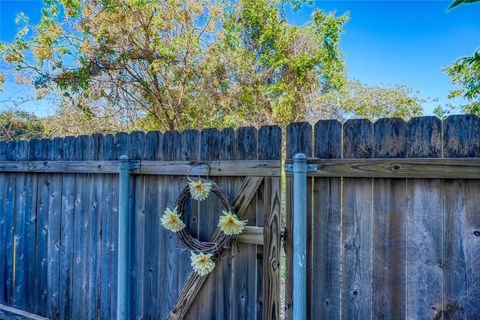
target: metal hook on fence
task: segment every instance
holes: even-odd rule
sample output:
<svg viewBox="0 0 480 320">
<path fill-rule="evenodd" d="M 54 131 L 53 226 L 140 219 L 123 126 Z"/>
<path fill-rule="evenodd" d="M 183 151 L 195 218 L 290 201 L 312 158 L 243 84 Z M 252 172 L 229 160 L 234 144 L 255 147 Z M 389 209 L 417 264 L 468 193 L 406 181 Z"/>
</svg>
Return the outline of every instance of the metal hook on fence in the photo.
<svg viewBox="0 0 480 320">
<path fill-rule="evenodd" d="M 194 162 L 187 174 L 187 180 L 191 179 L 190 178 L 190 175 L 193 169 L 198 166 L 202 165 L 206 165 L 208 169 L 207 171 L 206 178 L 209 179 L 209 175 L 211 170 L 211 167 L 209 163 L 205 161 L 198 161 Z M 200 178 L 201 174 L 196 175 Z"/>
</svg>

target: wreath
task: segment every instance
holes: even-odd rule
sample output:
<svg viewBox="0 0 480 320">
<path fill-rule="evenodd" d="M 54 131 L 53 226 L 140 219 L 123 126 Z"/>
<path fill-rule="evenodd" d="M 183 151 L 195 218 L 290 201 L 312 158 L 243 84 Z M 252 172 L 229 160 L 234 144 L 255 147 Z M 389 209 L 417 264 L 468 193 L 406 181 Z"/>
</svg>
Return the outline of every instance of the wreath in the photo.
<svg viewBox="0 0 480 320">
<path fill-rule="evenodd" d="M 222 252 L 231 248 L 234 236 L 242 233 L 247 222 L 246 220 L 240 220 L 237 215 L 233 212 L 229 198 L 214 182 L 209 179 L 201 178 L 192 179 L 187 177 L 188 182 L 181 192 L 176 201 L 174 209 L 167 208 L 161 218 L 161 223 L 164 228 L 177 234 L 182 247 L 191 252 L 191 265 L 194 271 L 203 277 L 208 274 L 215 268 L 215 262 L 220 256 Z M 207 241 L 201 241 L 191 235 L 183 220 L 186 204 L 191 198 L 198 201 L 203 201 L 207 199 L 211 193 L 215 195 L 221 203 L 222 207 L 222 214 L 217 225 L 222 233 L 215 242 Z"/>
</svg>

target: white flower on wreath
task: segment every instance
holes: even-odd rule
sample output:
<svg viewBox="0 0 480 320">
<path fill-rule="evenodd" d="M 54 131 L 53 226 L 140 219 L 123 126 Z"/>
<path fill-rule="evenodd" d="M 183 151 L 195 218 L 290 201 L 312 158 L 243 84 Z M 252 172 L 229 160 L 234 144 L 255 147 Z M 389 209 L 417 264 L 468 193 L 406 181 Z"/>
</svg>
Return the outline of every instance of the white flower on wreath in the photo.
<svg viewBox="0 0 480 320">
<path fill-rule="evenodd" d="M 191 254 L 191 265 L 194 271 L 201 276 L 205 276 L 211 272 L 215 267 L 215 262 L 213 262 L 212 258 L 212 254 L 206 254 L 202 253 L 196 254 L 193 251 Z"/>
<path fill-rule="evenodd" d="M 173 232 L 177 232 L 185 228 L 185 225 L 177 211 L 177 210 L 176 206 L 173 210 L 169 208 L 166 209 L 164 214 L 161 218 L 161 223 L 164 228 Z"/>
<path fill-rule="evenodd" d="M 196 200 L 201 201 L 205 200 L 208 196 L 213 186 L 211 182 L 208 182 L 201 179 L 195 180 L 189 179 L 188 183 L 190 191 L 192 198 Z"/>
<path fill-rule="evenodd" d="M 243 232 L 244 228 L 247 223 L 247 220 L 239 220 L 238 216 L 233 213 L 229 211 L 224 210 L 222 215 L 219 220 L 218 226 L 223 233 L 230 236 L 235 235 L 241 234 Z"/>
</svg>

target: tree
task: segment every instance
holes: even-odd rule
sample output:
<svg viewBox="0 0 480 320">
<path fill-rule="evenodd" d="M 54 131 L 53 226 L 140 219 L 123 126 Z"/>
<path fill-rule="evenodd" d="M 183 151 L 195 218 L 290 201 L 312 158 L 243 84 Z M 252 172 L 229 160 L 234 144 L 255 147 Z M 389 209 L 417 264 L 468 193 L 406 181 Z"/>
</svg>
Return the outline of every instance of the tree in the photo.
<svg viewBox="0 0 480 320">
<path fill-rule="evenodd" d="M 450 92 L 449 97 L 453 98 L 462 96 L 470 102 L 466 105 L 462 106 L 464 112 L 480 115 L 480 49 L 478 49 L 472 56 L 460 58 L 451 66 L 444 69 L 450 77 L 453 83 L 461 86 L 461 88 Z M 480 2 L 480 0 L 455 0 L 448 9 L 454 8 L 462 4 Z M 448 114 L 448 110 L 451 110 L 451 106 L 449 107 L 438 107 L 437 110 L 440 114 Z"/>
<path fill-rule="evenodd" d="M 470 102 L 467 105 L 463 106 L 463 110 L 468 113 L 472 113 L 480 115 L 480 48 L 474 55 L 473 57 L 465 57 L 456 61 L 454 65 L 445 69 L 454 84 L 460 84 L 461 88 L 450 92 L 449 97 L 452 98 L 462 96 Z"/>
<path fill-rule="evenodd" d="M 339 90 L 333 91 L 318 97 L 318 106 L 312 110 L 312 117 L 316 118 L 333 117 L 344 119 L 354 117 L 362 117 L 374 120 L 386 117 L 396 117 L 403 118 L 407 120 L 414 116 L 422 115 L 422 109 L 421 105 L 425 100 L 417 97 L 415 92 L 410 88 L 404 85 L 384 86 L 369 86 L 358 81 L 349 81 L 346 85 Z"/>
<path fill-rule="evenodd" d="M 168 130 L 194 127 L 273 123 L 284 124 L 304 117 L 317 91 L 327 92 L 340 87 L 345 82 L 343 60 L 337 45 L 347 16 L 338 17 L 316 10 L 310 22 L 303 26 L 292 26 L 281 16 L 277 0 L 250 0 L 232 1 L 210 0 L 116 0 L 48 0 L 44 6 L 40 24 L 31 26 L 26 16 L 20 14 L 16 20 L 23 26 L 13 43 L 0 45 L 0 55 L 24 76 L 30 79 L 33 86 L 44 95 L 53 92 L 64 97 L 63 108 L 71 108 L 71 112 L 93 117 L 102 114 L 115 114 L 116 125 L 123 125 L 127 130 L 136 128 Z"/>
<path fill-rule="evenodd" d="M 29 139 L 40 138 L 44 136 L 44 126 L 42 120 L 30 113 L 20 110 L 13 109 L 0 112 L 0 140 L 10 140 Z"/>
</svg>

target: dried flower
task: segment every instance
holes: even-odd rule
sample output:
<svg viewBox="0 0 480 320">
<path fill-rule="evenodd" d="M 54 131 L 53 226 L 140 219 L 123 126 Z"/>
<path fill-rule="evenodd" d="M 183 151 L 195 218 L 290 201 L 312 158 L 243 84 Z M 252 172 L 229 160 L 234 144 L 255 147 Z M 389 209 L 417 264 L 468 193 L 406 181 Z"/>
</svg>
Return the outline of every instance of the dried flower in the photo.
<svg viewBox="0 0 480 320">
<path fill-rule="evenodd" d="M 185 228 L 185 224 L 184 223 L 177 212 L 177 207 L 172 210 L 170 208 L 166 208 L 164 215 L 161 218 L 161 223 L 164 228 L 173 232 L 177 232 Z"/>
<path fill-rule="evenodd" d="M 247 222 L 247 220 L 241 221 L 243 220 L 239 220 L 238 216 L 233 213 L 229 211 L 224 210 L 222 215 L 219 220 L 218 226 L 224 234 L 229 235 L 237 235 L 243 232 L 245 226 Z"/>
<path fill-rule="evenodd" d="M 212 254 L 206 254 L 202 253 L 196 254 L 192 252 L 191 255 L 191 265 L 194 271 L 198 274 L 202 276 L 204 276 L 210 273 L 214 269 L 215 265 L 215 263 L 211 260 Z"/>
<path fill-rule="evenodd" d="M 213 186 L 211 182 L 208 182 L 201 179 L 195 180 L 189 179 L 189 182 L 188 182 L 191 194 L 193 199 L 201 201 L 205 200 L 208 197 L 209 193 Z"/>
</svg>

